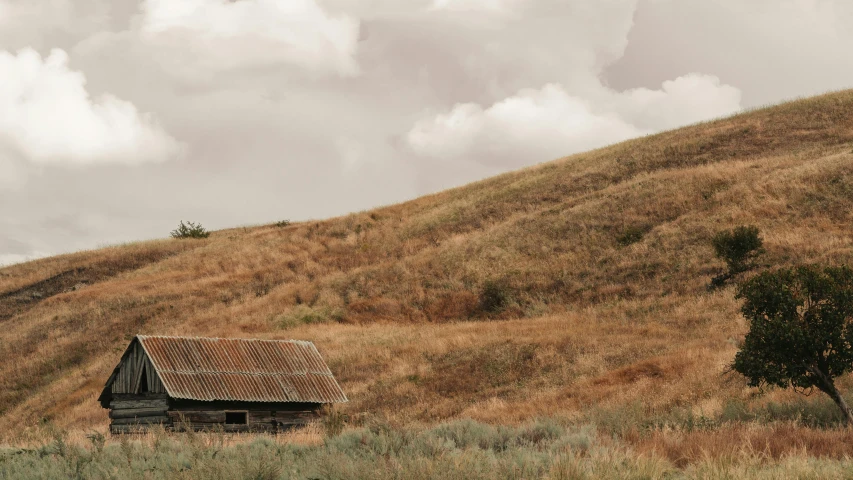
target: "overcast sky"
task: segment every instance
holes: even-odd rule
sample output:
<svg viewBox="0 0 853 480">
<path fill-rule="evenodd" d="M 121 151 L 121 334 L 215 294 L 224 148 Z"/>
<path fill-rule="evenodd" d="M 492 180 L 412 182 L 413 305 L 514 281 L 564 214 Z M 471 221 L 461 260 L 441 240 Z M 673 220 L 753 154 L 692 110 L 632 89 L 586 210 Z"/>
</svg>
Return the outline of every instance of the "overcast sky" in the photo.
<svg viewBox="0 0 853 480">
<path fill-rule="evenodd" d="M 331 216 L 388 204 L 580 151 L 770 103 L 853 86 L 853 1 L 841 0 L 0 0 L 0 264 L 122 242 L 167 236 L 181 219 L 200 222 L 208 229 Z"/>
</svg>

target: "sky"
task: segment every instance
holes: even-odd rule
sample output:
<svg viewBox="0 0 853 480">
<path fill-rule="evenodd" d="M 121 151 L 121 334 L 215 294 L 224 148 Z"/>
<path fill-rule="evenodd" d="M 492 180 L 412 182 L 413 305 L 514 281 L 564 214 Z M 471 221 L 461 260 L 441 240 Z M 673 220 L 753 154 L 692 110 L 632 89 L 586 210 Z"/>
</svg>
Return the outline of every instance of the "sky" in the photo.
<svg viewBox="0 0 853 480">
<path fill-rule="evenodd" d="M 209 229 L 330 217 L 397 202 L 593 148 L 769 104 L 852 86 L 853 1 L 839 0 L 0 0 L 0 266 L 49 255 L 165 236 L 182 220 L 199 222 Z"/>
</svg>

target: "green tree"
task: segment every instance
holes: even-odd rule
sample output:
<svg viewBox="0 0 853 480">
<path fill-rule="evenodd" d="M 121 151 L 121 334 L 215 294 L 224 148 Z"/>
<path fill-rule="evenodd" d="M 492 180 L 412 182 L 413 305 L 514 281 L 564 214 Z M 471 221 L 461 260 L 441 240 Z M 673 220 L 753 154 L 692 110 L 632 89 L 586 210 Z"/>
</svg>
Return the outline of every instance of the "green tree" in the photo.
<svg viewBox="0 0 853 480">
<path fill-rule="evenodd" d="M 739 226 L 731 230 L 718 232 L 712 239 L 712 245 L 716 256 L 725 262 L 728 270 L 712 279 L 711 287 L 718 287 L 734 276 L 754 268 L 754 259 L 764 252 L 763 241 L 760 237 L 758 226 Z"/>
<path fill-rule="evenodd" d="M 744 299 L 742 313 L 749 323 L 749 330 L 732 366 L 734 370 L 744 375 L 751 386 L 773 385 L 784 388 L 789 387 L 801 392 L 815 388 L 829 395 L 841 410 L 848 425 L 853 424 L 853 417 L 847 404 L 835 385 L 835 379 L 853 369 L 853 269 L 846 266 L 834 267 L 810 265 L 761 273 L 740 286 L 737 297 Z"/>
<path fill-rule="evenodd" d="M 180 221 L 179 227 L 170 232 L 171 237 L 176 239 L 195 238 L 206 238 L 211 234 L 200 223 L 198 224 L 191 222 Z"/>
</svg>

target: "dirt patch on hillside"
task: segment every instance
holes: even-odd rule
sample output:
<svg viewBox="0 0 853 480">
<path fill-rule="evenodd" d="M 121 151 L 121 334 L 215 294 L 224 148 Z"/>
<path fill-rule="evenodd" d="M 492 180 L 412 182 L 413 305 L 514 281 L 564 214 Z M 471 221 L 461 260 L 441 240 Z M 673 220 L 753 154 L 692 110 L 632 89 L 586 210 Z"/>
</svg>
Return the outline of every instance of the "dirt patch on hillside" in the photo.
<svg viewBox="0 0 853 480">
<path fill-rule="evenodd" d="M 146 255 L 136 255 L 103 261 L 87 266 L 79 267 L 67 270 L 48 278 L 7 293 L 0 294 L 0 321 L 6 320 L 27 311 L 41 301 L 58 294 L 77 290 L 128 271 L 136 270 L 152 263 L 156 263 L 176 252 L 152 252 Z"/>
</svg>

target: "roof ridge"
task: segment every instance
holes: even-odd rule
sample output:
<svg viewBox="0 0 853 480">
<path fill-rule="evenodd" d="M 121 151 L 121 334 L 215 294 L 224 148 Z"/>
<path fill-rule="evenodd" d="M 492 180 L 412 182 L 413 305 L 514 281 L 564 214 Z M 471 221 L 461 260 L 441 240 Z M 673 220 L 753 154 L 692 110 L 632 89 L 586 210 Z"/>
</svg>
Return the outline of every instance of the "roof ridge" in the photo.
<svg viewBox="0 0 853 480">
<path fill-rule="evenodd" d="M 263 339 L 259 338 L 225 337 L 210 337 L 188 336 L 160 335 L 148 335 L 138 334 L 134 337 L 143 340 L 148 338 L 165 339 L 190 340 L 217 340 L 263 342 L 292 343 L 308 344 L 313 345 L 313 342 L 308 340 L 288 339 Z"/>
<path fill-rule="evenodd" d="M 334 375 L 330 372 L 307 371 L 303 372 L 289 372 L 285 373 L 279 372 L 257 372 L 235 371 L 209 370 L 189 370 L 167 369 L 160 368 L 157 372 L 167 373 L 188 374 L 186 375 L 201 374 L 228 374 L 250 376 L 286 377 L 314 375 L 330 377 L 334 377 Z"/>
</svg>

